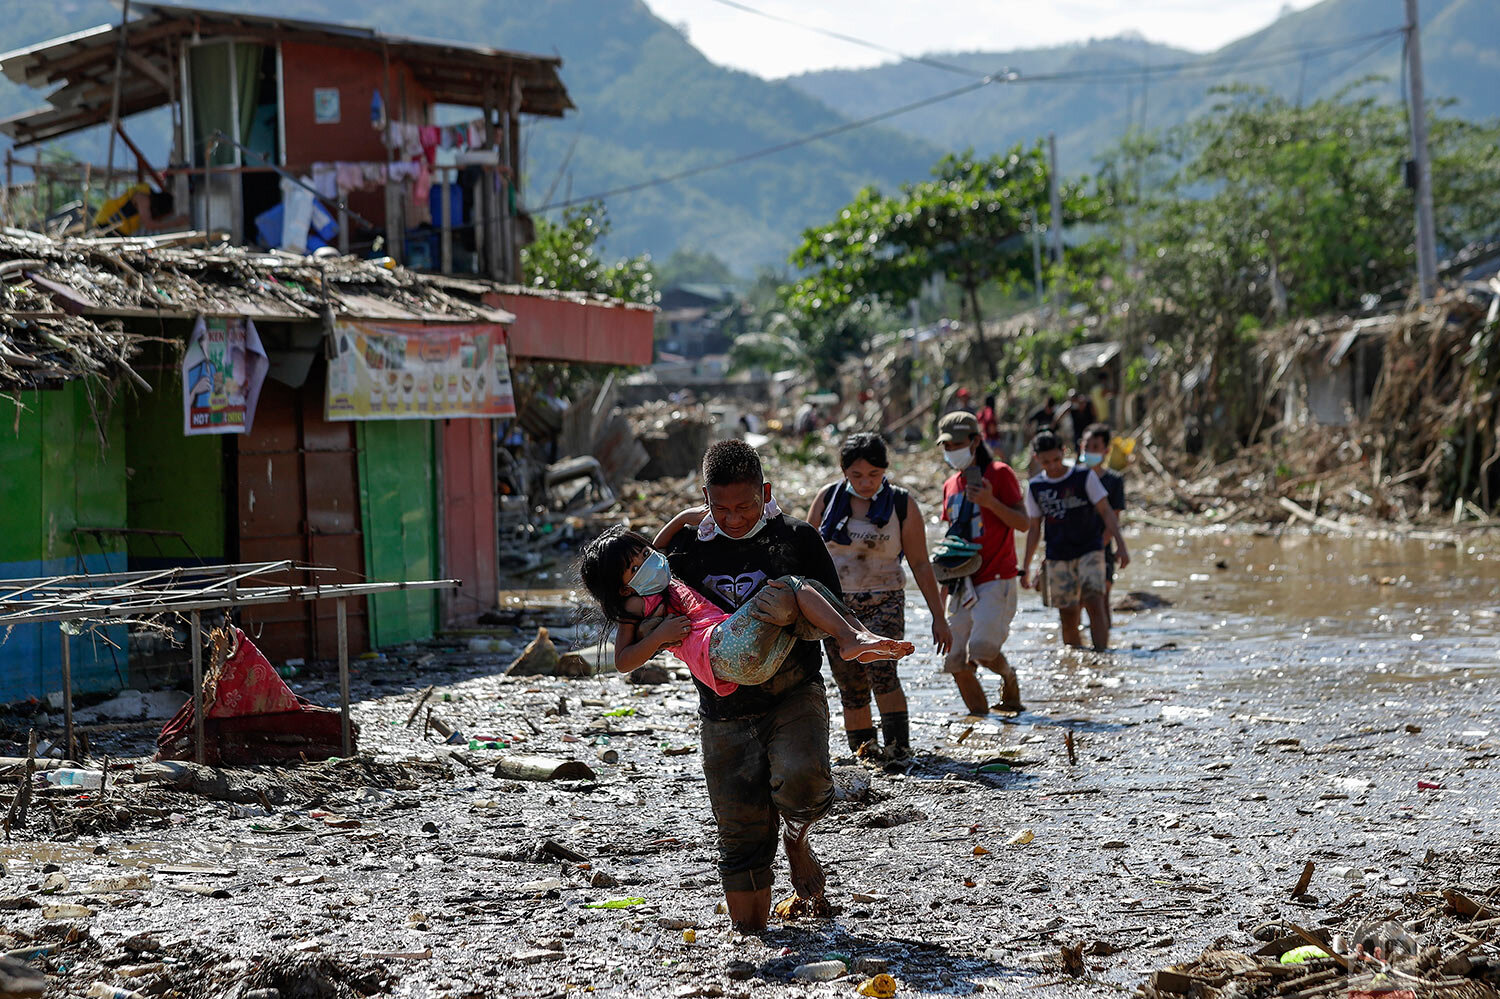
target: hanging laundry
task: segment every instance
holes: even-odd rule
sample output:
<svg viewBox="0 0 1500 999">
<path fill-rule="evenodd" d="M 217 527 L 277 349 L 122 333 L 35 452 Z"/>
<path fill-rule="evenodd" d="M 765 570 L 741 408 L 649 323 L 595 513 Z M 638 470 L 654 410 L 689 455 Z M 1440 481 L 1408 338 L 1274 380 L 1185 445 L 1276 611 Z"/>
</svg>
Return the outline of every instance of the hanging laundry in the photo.
<svg viewBox="0 0 1500 999">
<path fill-rule="evenodd" d="M 365 189 L 368 185 L 364 164 L 357 162 L 339 162 L 335 164 L 336 180 L 336 186 L 340 199 L 346 198 L 348 194 L 354 191 Z"/>
<path fill-rule="evenodd" d="M 436 160 L 436 152 L 440 141 L 441 129 L 436 126 L 428 126 L 419 127 L 419 141 L 423 156 L 428 166 L 435 164 Z"/>
<path fill-rule="evenodd" d="M 307 252 L 308 237 L 314 206 L 313 192 L 289 179 L 283 177 L 280 182 L 284 210 L 281 248 L 299 254 Z"/>
<path fill-rule="evenodd" d="M 321 162 L 312 164 L 311 181 L 318 194 L 327 199 L 333 200 L 339 197 L 337 181 L 338 172 L 336 163 Z"/>
<path fill-rule="evenodd" d="M 372 127 L 378 131 L 383 130 L 387 123 L 387 119 L 384 101 L 380 90 L 376 89 L 373 93 L 370 108 L 370 119 Z"/>
<path fill-rule="evenodd" d="M 426 159 L 417 161 L 418 171 L 415 181 L 414 197 L 419 205 L 426 206 L 429 202 L 430 193 L 433 185 L 433 173 Z"/>
</svg>

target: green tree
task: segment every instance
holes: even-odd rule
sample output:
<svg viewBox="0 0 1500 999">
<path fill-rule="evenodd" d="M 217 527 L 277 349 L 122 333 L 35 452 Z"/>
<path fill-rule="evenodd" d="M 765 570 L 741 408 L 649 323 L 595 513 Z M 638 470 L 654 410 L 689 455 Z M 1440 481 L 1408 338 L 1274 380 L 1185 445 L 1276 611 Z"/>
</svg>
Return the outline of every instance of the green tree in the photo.
<svg viewBox="0 0 1500 999">
<path fill-rule="evenodd" d="M 1102 314 L 1122 317 L 1136 332 L 1151 327 L 1158 347 L 1174 355 L 1178 368 L 1205 372 L 1205 400 L 1219 415 L 1207 422 L 1223 433 L 1223 444 L 1245 438 L 1259 423 L 1264 372 L 1254 353 L 1258 328 L 1287 318 L 1358 308 L 1365 296 L 1400 293 L 1413 279 L 1413 200 L 1402 175 L 1410 137 L 1404 109 L 1349 92 L 1301 106 L 1259 90 L 1227 87 L 1209 115 L 1156 136 L 1135 136 L 1112 157 L 1115 173 L 1160 178 L 1150 193 L 1123 206 L 1117 241 L 1133 245 L 1134 263 L 1116 266 L 1097 303 Z M 1493 231 L 1500 218 L 1500 128 L 1434 115 L 1430 131 L 1439 244 L 1449 252 Z"/>
<path fill-rule="evenodd" d="M 1048 169 L 1041 143 L 1028 149 L 1018 145 L 1007 152 L 982 159 L 969 152 L 944 157 L 933 169 L 931 180 L 903 186 L 897 195 L 889 196 L 867 187 L 827 225 L 807 230 L 790 261 L 810 272 L 788 291 L 787 302 L 798 321 L 837 324 L 851 306 L 874 302 L 903 307 L 933 275 L 941 275 L 962 290 L 963 300 L 976 330 L 976 344 L 993 380 L 999 375 L 995 357 L 983 334 L 980 290 L 1035 279 L 1030 236 L 1033 229 L 1051 225 Z M 1062 184 L 1063 215 L 1072 224 L 1101 219 L 1112 200 L 1091 180 Z"/>
<path fill-rule="evenodd" d="M 527 284 L 540 288 L 599 293 L 633 302 L 652 304 L 658 299 L 651 259 L 645 254 L 606 263 L 600 258 L 601 246 L 611 227 L 602 204 L 594 203 L 569 208 L 556 223 L 543 218 L 536 221 L 536 241 L 522 249 L 522 266 Z"/>
</svg>

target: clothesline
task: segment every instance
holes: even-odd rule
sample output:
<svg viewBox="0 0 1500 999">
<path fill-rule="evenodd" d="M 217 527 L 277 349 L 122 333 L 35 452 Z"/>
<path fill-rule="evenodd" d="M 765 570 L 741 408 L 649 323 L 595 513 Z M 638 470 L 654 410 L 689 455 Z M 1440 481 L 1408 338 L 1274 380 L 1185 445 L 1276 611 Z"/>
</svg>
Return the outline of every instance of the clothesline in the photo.
<svg viewBox="0 0 1500 999">
<path fill-rule="evenodd" d="M 488 147 L 483 119 L 476 119 L 469 122 L 443 126 L 394 121 L 387 123 L 385 134 L 385 146 L 397 150 L 403 159 L 425 159 L 430 166 L 436 164 L 436 151 L 441 150 L 468 150 Z M 503 129 L 497 129 L 497 141 Z"/>
</svg>

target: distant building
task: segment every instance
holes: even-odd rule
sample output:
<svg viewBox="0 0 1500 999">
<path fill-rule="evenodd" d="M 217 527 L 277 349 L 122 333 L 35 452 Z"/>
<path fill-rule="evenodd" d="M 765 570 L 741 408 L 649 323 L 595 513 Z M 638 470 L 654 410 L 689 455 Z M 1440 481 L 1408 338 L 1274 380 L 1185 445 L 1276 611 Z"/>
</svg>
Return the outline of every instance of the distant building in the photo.
<svg viewBox="0 0 1500 999">
<path fill-rule="evenodd" d="M 660 297 L 656 336 L 660 351 L 692 359 L 702 358 L 706 355 L 727 353 L 736 338 L 747 331 L 746 305 L 732 286 L 706 283 L 685 283 L 664 289 Z"/>
</svg>

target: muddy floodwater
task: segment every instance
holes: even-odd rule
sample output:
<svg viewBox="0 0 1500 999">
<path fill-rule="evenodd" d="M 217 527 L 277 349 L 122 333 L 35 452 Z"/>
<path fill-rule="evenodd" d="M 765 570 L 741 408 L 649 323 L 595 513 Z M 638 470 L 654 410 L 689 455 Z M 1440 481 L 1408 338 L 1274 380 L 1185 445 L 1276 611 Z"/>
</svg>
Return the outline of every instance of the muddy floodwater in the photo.
<svg viewBox="0 0 1500 999">
<path fill-rule="evenodd" d="M 1025 591 L 1009 647 L 1029 710 L 1015 719 L 966 717 L 926 638 L 930 619 L 912 590 L 907 635 L 927 649 L 903 665 L 917 756 L 904 762 L 849 757 L 833 705 L 838 804 L 813 833 L 839 913 L 833 920 L 777 923 L 762 937 L 737 936 L 719 911 L 713 828 L 699 770 L 695 695 L 682 670 L 665 684 L 634 685 L 615 675 L 581 679 L 502 677 L 529 630 L 475 651 L 465 640 L 363 662 L 356 685 L 362 752 L 398 766 L 356 778 L 348 768 L 311 768 L 289 801 L 265 807 L 121 787 L 119 828 L 15 832 L 0 851 L 10 950 L 73 936 L 39 961 L 49 969 L 49 996 L 80 995 L 98 980 L 158 995 L 235 996 L 272 982 L 282 995 L 435 997 L 854 995 L 865 973 L 820 983 L 793 980 L 796 966 L 836 956 L 869 972 L 885 964 L 905 995 L 1097 996 L 1132 992 L 1152 972 L 1217 944 L 1242 947 L 1270 919 L 1322 927 L 1414 903 L 1437 856 L 1460 864 L 1478 884 L 1496 883 L 1500 560 L 1493 551 L 1300 535 L 1190 534 L 1151 530 L 1130 534 L 1133 562 L 1116 583 L 1114 653 L 1059 651 L 1055 615 Z M 489 741 L 588 763 L 595 779 L 547 784 L 495 778 Z M 423 730 L 427 710 L 480 743 L 445 746 Z M 149 888 L 91 891 L 90 880 L 146 871 Z M 332 704 L 332 676 L 293 680 L 300 694 Z M 1083 971 L 1058 966 L 1059 946 L 1082 944 Z M 14 899 L 82 906 L 55 919 Z M 121 734 L 111 753 L 145 752 L 146 742 Z M 437 685 L 410 728 L 405 722 L 426 684 Z M 1291 893 L 1308 860 L 1316 870 L 1300 896 Z M 45 878 L 60 871 L 69 885 L 44 895 Z M 585 645 L 590 636 L 563 626 L 554 633 Z"/>
</svg>

